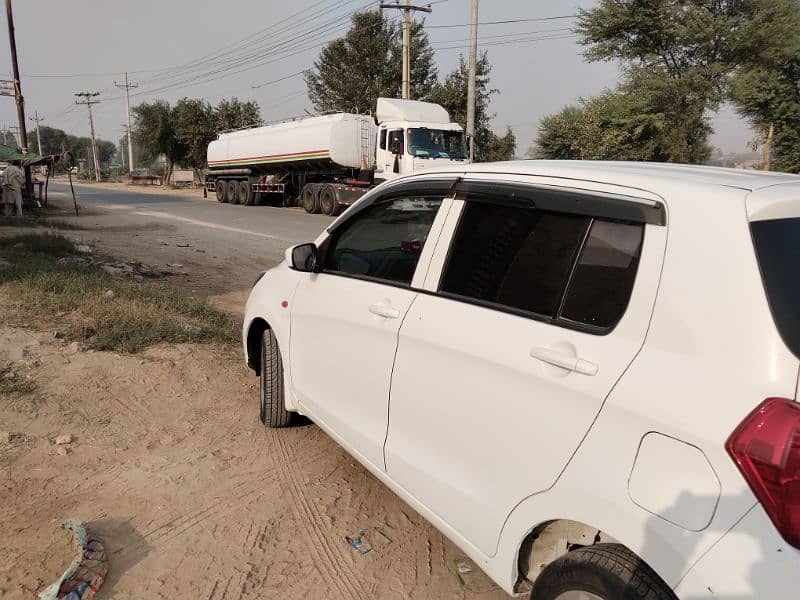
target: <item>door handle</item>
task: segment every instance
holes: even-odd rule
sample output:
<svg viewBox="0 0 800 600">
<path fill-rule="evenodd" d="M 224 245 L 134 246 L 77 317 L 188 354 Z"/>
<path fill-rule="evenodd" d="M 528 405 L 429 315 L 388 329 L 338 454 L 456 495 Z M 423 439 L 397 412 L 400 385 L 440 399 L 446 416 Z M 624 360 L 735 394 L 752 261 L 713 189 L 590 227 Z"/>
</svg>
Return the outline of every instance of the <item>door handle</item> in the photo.
<svg viewBox="0 0 800 600">
<path fill-rule="evenodd" d="M 548 364 L 570 371 L 589 376 L 593 376 L 597 374 L 599 370 L 599 366 L 595 363 L 580 358 L 571 354 L 545 347 L 533 347 L 530 352 L 530 356 Z"/>
<path fill-rule="evenodd" d="M 396 319 L 400 317 L 400 313 L 398 310 L 384 304 L 374 304 L 369 306 L 369 312 L 376 315 L 386 318 Z"/>
</svg>

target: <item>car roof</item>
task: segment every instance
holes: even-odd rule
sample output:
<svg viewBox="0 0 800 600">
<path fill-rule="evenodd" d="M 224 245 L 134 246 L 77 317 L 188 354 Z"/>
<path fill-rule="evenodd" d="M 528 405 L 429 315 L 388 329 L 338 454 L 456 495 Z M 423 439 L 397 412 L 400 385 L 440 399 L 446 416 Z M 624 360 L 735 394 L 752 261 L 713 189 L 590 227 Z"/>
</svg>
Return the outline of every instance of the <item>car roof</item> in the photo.
<svg viewBox="0 0 800 600">
<path fill-rule="evenodd" d="M 517 160 L 513 161 L 489 163 L 478 163 L 426 170 L 421 173 L 448 172 L 460 172 L 470 174 L 490 173 L 552 177 L 580 180 L 588 180 L 611 184 L 632 186 L 658 193 L 664 188 L 676 183 L 719 186 L 752 191 L 782 183 L 800 183 L 800 175 L 792 174 L 684 164 L 608 161 Z"/>
</svg>

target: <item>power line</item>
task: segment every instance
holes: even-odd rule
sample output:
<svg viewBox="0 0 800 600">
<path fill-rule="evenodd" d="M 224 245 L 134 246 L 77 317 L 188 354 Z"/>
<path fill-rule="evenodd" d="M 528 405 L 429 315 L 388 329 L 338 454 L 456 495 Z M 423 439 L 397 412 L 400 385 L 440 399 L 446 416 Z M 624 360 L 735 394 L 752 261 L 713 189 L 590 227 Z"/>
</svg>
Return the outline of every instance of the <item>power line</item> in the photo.
<svg viewBox="0 0 800 600">
<path fill-rule="evenodd" d="M 251 85 L 251 89 L 257 89 L 296 77 L 303 74 L 306 70 L 301 70 L 301 71 L 273 80 L 265 82 L 255 85 Z"/>
<path fill-rule="evenodd" d="M 499 46 L 520 44 L 543 41 L 551 41 L 577 38 L 578 36 L 574 34 L 565 34 L 561 35 L 557 35 L 536 37 L 522 38 L 514 40 L 498 41 L 482 44 L 482 47 L 491 46 Z M 459 45 L 449 46 L 432 46 L 433 49 L 438 50 L 449 50 L 456 49 L 463 50 L 467 48 L 463 43 Z"/>
<path fill-rule="evenodd" d="M 579 15 L 565 15 L 549 17 L 528 18 L 507 20 L 493 21 L 479 22 L 478 25 L 493 25 L 508 24 L 528 22 L 536 22 L 563 19 L 570 19 L 575 18 Z M 458 24 L 436 25 L 426 26 L 430 29 L 466 27 L 471 27 L 471 23 L 464 24 Z"/>
</svg>

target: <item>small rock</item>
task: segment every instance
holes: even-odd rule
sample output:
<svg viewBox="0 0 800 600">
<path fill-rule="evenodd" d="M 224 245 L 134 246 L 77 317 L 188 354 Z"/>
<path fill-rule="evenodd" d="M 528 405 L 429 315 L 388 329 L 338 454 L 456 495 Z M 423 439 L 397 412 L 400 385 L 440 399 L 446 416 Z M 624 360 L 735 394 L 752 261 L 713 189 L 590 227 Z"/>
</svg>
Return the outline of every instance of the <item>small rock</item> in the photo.
<svg viewBox="0 0 800 600">
<path fill-rule="evenodd" d="M 191 336 L 198 335 L 202 332 L 201 328 L 195 325 L 187 323 L 184 323 L 181 327 L 184 333 Z"/>
<path fill-rule="evenodd" d="M 54 334 L 54 338 L 59 339 L 65 339 L 66 335 L 64 332 L 60 331 L 55 331 Z"/>
<path fill-rule="evenodd" d="M 79 244 L 75 246 L 75 250 L 80 253 L 83 254 L 89 254 L 93 253 L 91 247 L 85 244 Z"/>
<path fill-rule="evenodd" d="M 55 437 L 54 444 L 59 446 L 68 444 L 72 443 L 73 439 L 72 434 L 66 434 Z"/>
<path fill-rule="evenodd" d="M 473 570 L 470 566 L 463 562 L 458 562 L 457 564 L 457 568 L 460 574 L 464 574 L 469 573 Z"/>
<path fill-rule="evenodd" d="M 18 242 L 11 247 L 15 249 L 20 249 L 24 248 L 24 243 L 20 242 Z"/>
<path fill-rule="evenodd" d="M 69 346 L 70 351 L 74 353 L 80 352 L 81 348 L 80 343 L 76 341 L 73 341 Z"/>
<path fill-rule="evenodd" d="M 104 296 L 105 298 L 109 299 L 113 299 L 115 296 L 115 294 L 113 290 L 109 289 L 110 290 L 105 291 Z"/>
<path fill-rule="evenodd" d="M 6 444 L 11 443 L 13 436 L 12 432 L 4 431 L 0 433 L 0 444 Z"/>
<path fill-rule="evenodd" d="M 4 373 L 3 378 L 7 380 L 13 380 L 17 377 L 16 373 L 12 371 L 7 371 L 9 372 Z"/>
<path fill-rule="evenodd" d="M 66 456 L 70 453 L 70 449 L 68 447 L 64 446 L 59 446 L 56 451 L 58 455 L 65 456 Z"/>
<path fill-rule="evenodd" d="M 163 246 L 168 246 L 169 244 L 170 243 L 164 240 L 158 240 L 159 244 Z"/>
<path fill-rule="evenodd" d="M 184 265 L 179 263 L 167 263 L 167 266 L 173 268 L 183 268 Z"/>
<path fill-rule="evenodd" d="M 176 244 L 177 247 L 182 248 L 186 248 L 190 247 L 190 244 L 186 243 L 182 243 L 180 244 Z"/>
<path fill-rule="evenodd" d="M 140 283 L 144 281 L 144 277 L 143 276 L 138 274 L 134 274 L 133 276 L 133 280 L 138 283 Z"/>
<path fill-rule="evenodd" d="M 120 268 L 109 265 L 102 265 L 101 268 L 103 271 L 113 276 L 117 275 L 121 275 L 123 272 Z"/>
</svg>

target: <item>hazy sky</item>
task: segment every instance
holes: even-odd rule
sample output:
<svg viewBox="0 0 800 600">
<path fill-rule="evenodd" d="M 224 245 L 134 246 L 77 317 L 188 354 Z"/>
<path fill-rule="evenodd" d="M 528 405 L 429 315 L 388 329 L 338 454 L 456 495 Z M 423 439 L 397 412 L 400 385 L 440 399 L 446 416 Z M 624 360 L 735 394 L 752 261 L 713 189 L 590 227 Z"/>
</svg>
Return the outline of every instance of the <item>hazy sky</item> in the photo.
<svg viewBox="0 0 800 600">
<path fill-rule="evenodd" d="M 379 4 L 362 0 L 299 0 L 292 2 L 269 0 L 140 0 L 136 2 L 121 0 L 15 0 L 14 5 L 18 49 L 27 117 L 32 117 L 36 109 L 47 124 L 77 135 L 89 135 L 86 107 L 73 104 L 75 91 L 101 91 L 101 104 L 94 106 L 97 136 L 117 142 L 122 135 L 125 116 L 121 91 L 113 86 L 127 69 L 133 82 L 140 83 L 131 104 L 156 98 L 203 97 L 213 102 L 231 96 L 258 101 L 266 120 L 295 116 L 310 108 L 302 77 L 293 74 L 311 66 L 323 43 L 340 35 L 347 29 L 347 16 L 356 9 Z M 570 31 L 571 18 L 481 26 L 479 46 L 487 50 L 493 67 L 491 85 L 500 91 L 492 99 L 493 127 L 500 133 L 510 124 L 518 137 L 517 155 L 524 155 L 543 116 L 557 111 L 564 105 L 614 86 L 619 75 L 614 63 L 586 64 Z M 442 76 L 456 66 L 460 50 L 466 52 L 469 27 L 442 27 L 469 23 L 470 0 L 432 0 L 433 13 L 425 19 Z M 565 2 L 554 0 L 482 0 L 479 21 L 495 21 L 565 16 L 595 4 L 592 0 Z M 724 110 L 714 121 L 713 143 L 728 151 L 745 151 L 752 132 L 729 110 Z M 0 125 L 18 123 L 13 98 L 1 97 L 0 102 Z M 6 38 L 0 44 L 0 77 L 10 78 L 10 54 Z M 252 86 L 274 81 L 257 89 Z"/>
</svg>

